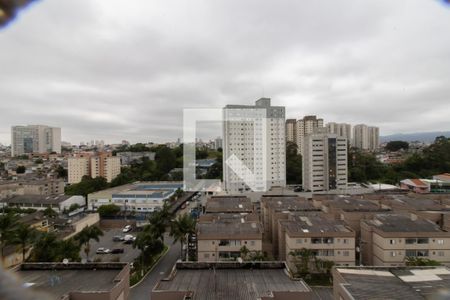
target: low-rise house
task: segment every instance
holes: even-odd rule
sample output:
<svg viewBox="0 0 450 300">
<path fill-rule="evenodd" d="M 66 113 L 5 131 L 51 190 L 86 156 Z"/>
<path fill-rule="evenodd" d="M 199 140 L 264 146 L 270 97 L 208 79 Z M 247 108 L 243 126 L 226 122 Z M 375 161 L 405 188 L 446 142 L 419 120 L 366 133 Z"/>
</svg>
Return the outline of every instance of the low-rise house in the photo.
<svg viewBox="0 0 450 300">
<path fill-rule="evenodd" d="M 332 261 L 337 265 L 355 265 L 355 232 L 342 221 L 327 219 L 323 214 L 317 213 L 294 213 L 290 215 L 288 220 L 280 220 L 279 233 L 280 238 L 279 245 L 280 249 L 279 251 L 281 260 L 285 260 L 291 269 L 295 269 L 295 257 L 293 254 L 296 250 L 309 249 L 317 259 Z"/>
<path fill-rule="evenodd" d="M 252 216 L 248 219 L 244 216 L 228 214 L 212 217 L 205 216 L 209 219 L 202 218 L 197 224 L 197 250 L 199 262 L 220 261 L 234 260 L 242 256 L 241 249 L 245 246 L 249 252 L 262 252 L 262 226 L 259 221 L 255 221 Z"/>
<path fill-rule="evenodd" d="M 443 264 L 450 264 L 450 232 L 442 229 L 432 221 L 418 217 L 413 214 L 409 215 L 399 214 L 378 214 L 371 220 L 361 220 L 361 243 L 362 261 L 364 265 L 385 266 L 403 266 L 408 258 L 414 258 L 418 257 L 437 261 Z"/>
<path fill-rule="evenodd" d="M 0 203 L 12 207 L 17 207 L 25 209 L 30 208 L 40 210 L 44 210 L 49 207 L 59 212 L 63 212 L 65 209 L 69 209 L 71 205 L 76 204 L 80 206 L 85 206 L 85 200 L 83 196 L 58 195 L 54 196 L 27 195 L 22 195 L 20 196 L 15 196 L 11 198 L 1 200 Z"/>
<path fill-rule="evenodd" d="M 420 179 L 405 179 L 400 181 L 400 188 L 408 190 L 417 193 L 429 193 L 430 191 L 430 187 L 427 183 Z"/>
</svg>

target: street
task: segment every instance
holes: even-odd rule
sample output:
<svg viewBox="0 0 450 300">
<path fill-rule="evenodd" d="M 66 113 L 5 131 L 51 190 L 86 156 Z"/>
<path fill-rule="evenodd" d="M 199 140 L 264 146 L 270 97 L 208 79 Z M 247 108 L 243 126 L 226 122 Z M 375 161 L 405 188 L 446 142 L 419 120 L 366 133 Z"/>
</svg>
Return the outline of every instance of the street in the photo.
<svg viewBox="0 0 450 300">
<path fill-rule="evenodd" d="M 150 299 L 151 293 L 152 290 L 157 283 L 158 282 L 169 275 L 175 263 L 180 256 L 180 247 L 179 243 L 172 244 L 173 240 L 166 232 L 165 239 L 165 243 L 170 246 L 169 250 L 165 256 L 161 258 L 154 268 L 145 278 L 141 283 L 130 289 L 130 299 L 135 300 Z"/>
</svg>

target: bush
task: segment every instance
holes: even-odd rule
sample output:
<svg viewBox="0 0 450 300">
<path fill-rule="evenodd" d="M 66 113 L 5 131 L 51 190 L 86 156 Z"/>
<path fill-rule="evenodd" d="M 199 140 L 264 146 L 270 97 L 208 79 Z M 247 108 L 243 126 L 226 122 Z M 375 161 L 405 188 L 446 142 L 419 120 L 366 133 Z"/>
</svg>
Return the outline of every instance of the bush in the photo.
<svg viewBox="0 0 450 300">
<path fill-rule="evenodd" d="M 112 217 L 118 215 L 118 214 L 120 211 L 120 207 L 114 204 L 110 204 L 106 205 L 103 205 L 98 208 L 97 211 L 99 213 L 100 217 Z"/>
</svg>

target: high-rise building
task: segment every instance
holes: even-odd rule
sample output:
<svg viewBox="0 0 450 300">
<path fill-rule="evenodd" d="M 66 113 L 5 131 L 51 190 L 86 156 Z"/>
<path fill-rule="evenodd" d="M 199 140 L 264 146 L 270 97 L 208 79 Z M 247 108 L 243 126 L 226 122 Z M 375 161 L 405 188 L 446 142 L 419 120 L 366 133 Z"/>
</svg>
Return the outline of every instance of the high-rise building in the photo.
<svg viewBox="0 0 450 300">
<path fill-rule="evenodd" d="M 13 126 L 11 129 L 11 152 L 12 156 L 34 153 L 47 153 L 52 152 L 61 153 L 61 129 L 56 127 L 51 127 L 43 125 L 28 125 L 26 126 Z"/>
<path fill-rule="evenodd" d="M 308 191 L 315 192 L 343 189 L 347 187 L 348 174 L 347 151 L 347 139 L 334 134 L 324 133 L 314 133 L 308 135 L 305 139 L 303 159 L 303 188 Z"/>
<path fill-rule="evenodd" d="M 295 119 L 287 119 L 286 122 L 286 142 L 291 142 L 296 143 L 296 137 L 297 139 L 296 132 L 296 124 L 297 120 Z"/>
<path fill-rule="evenodd" d="M 364 124 L 359 124 L 354 126 L 353 133 L 353 146 L 362 150 L 366 150 L 373 151 L 377 150 L 379 146 L 379 127 L 371 127 Z"/>
<path fill-rule="evenodd" d="M 224 114 L 223 137 L 224 141 L 223 162 L 224 188 L 230 192 L 236 192 L 249 190 L 262 191 L 267 191 L 273 186 L 286 186 L 285 125 L 285 108 L 280 106 L 271 106 L 270 98 L 260 98 L 253 106 L 247 105 L 228 105 L 223 109 Z"/>
<path fill-rule="evenodd" d="M 109 183 L 120 174 L 121 170 L 120 157 L 116 156 L 112 156 L 111 152 L 102 152 L 95 154 L 91 153 L 87 153 L 79 154 L 74 157 L 70 157 L 68 160 L 68 183 L 70 184 L 79 183 L 83 176 L 89 176 L 93 178 L 100 177 L 104 177 Z"/>
<path fill-rule="evenodd" d="M 297 141 L 298 152 L 303 155 L 303 149 L 305 137 L 309 134 L 316 132 L 319 128 L 323 128 L 324 124 L 324 123 L 323 119 L 319 119 L 315 116 L 306 116 L 302 119 L 297 120 L 296 127 L 296 143 Z"/>
<path fill-rule="evenodd" d="M 326 128 L 327 126 L 327 132 L 330 133 L 338 135 L 338 136 L 347 138 L 348 141 L 351 141 L 352 137 L 352 129 L 350 124 L 330 122 L 331 123 L 327 123 Z"/>
</svg>

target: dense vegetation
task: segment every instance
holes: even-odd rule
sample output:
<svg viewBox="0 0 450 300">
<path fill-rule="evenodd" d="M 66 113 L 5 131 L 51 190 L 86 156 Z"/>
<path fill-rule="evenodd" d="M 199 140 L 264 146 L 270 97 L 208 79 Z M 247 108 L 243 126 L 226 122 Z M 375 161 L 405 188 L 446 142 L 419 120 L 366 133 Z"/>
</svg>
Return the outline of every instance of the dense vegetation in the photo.
<svg viewBox="0 0 450 300">
<path fill-rule="evenodd" d="M 391 151 L 396 152 L 394 151 L 399 151 L 400 149 L 407 150 L 409 149 L 409 143 L 404 141 L 389 141 L 385 147 L 385 148 L 387 151 Z"/>
<path fill-rule="evenodd" d="M 370 153 L 365 153 L 353 148 L 349 150 L 349 181 L 360 182 L 377 182 L 393 184 L 397 184 L 401 179 L 410 178 L 427 178 L 433 175 L 450 171 L 450 138 L 442 137 L 437 137 L 434 143 L 427 147 L 420 153 L 415 153 L 411 155 L 402 163 L 391 165 L 387 165 L 383 164 L 377 160 L 374 154 Z"/>
<path fill-rule="evenodd" d="M 297 153 L 298 149 L 296 144 L 292 142 L 287 142 L 286 149 L 286 176 L 287 184 L 302 184 L 302 156 Z"/>
</svg>

